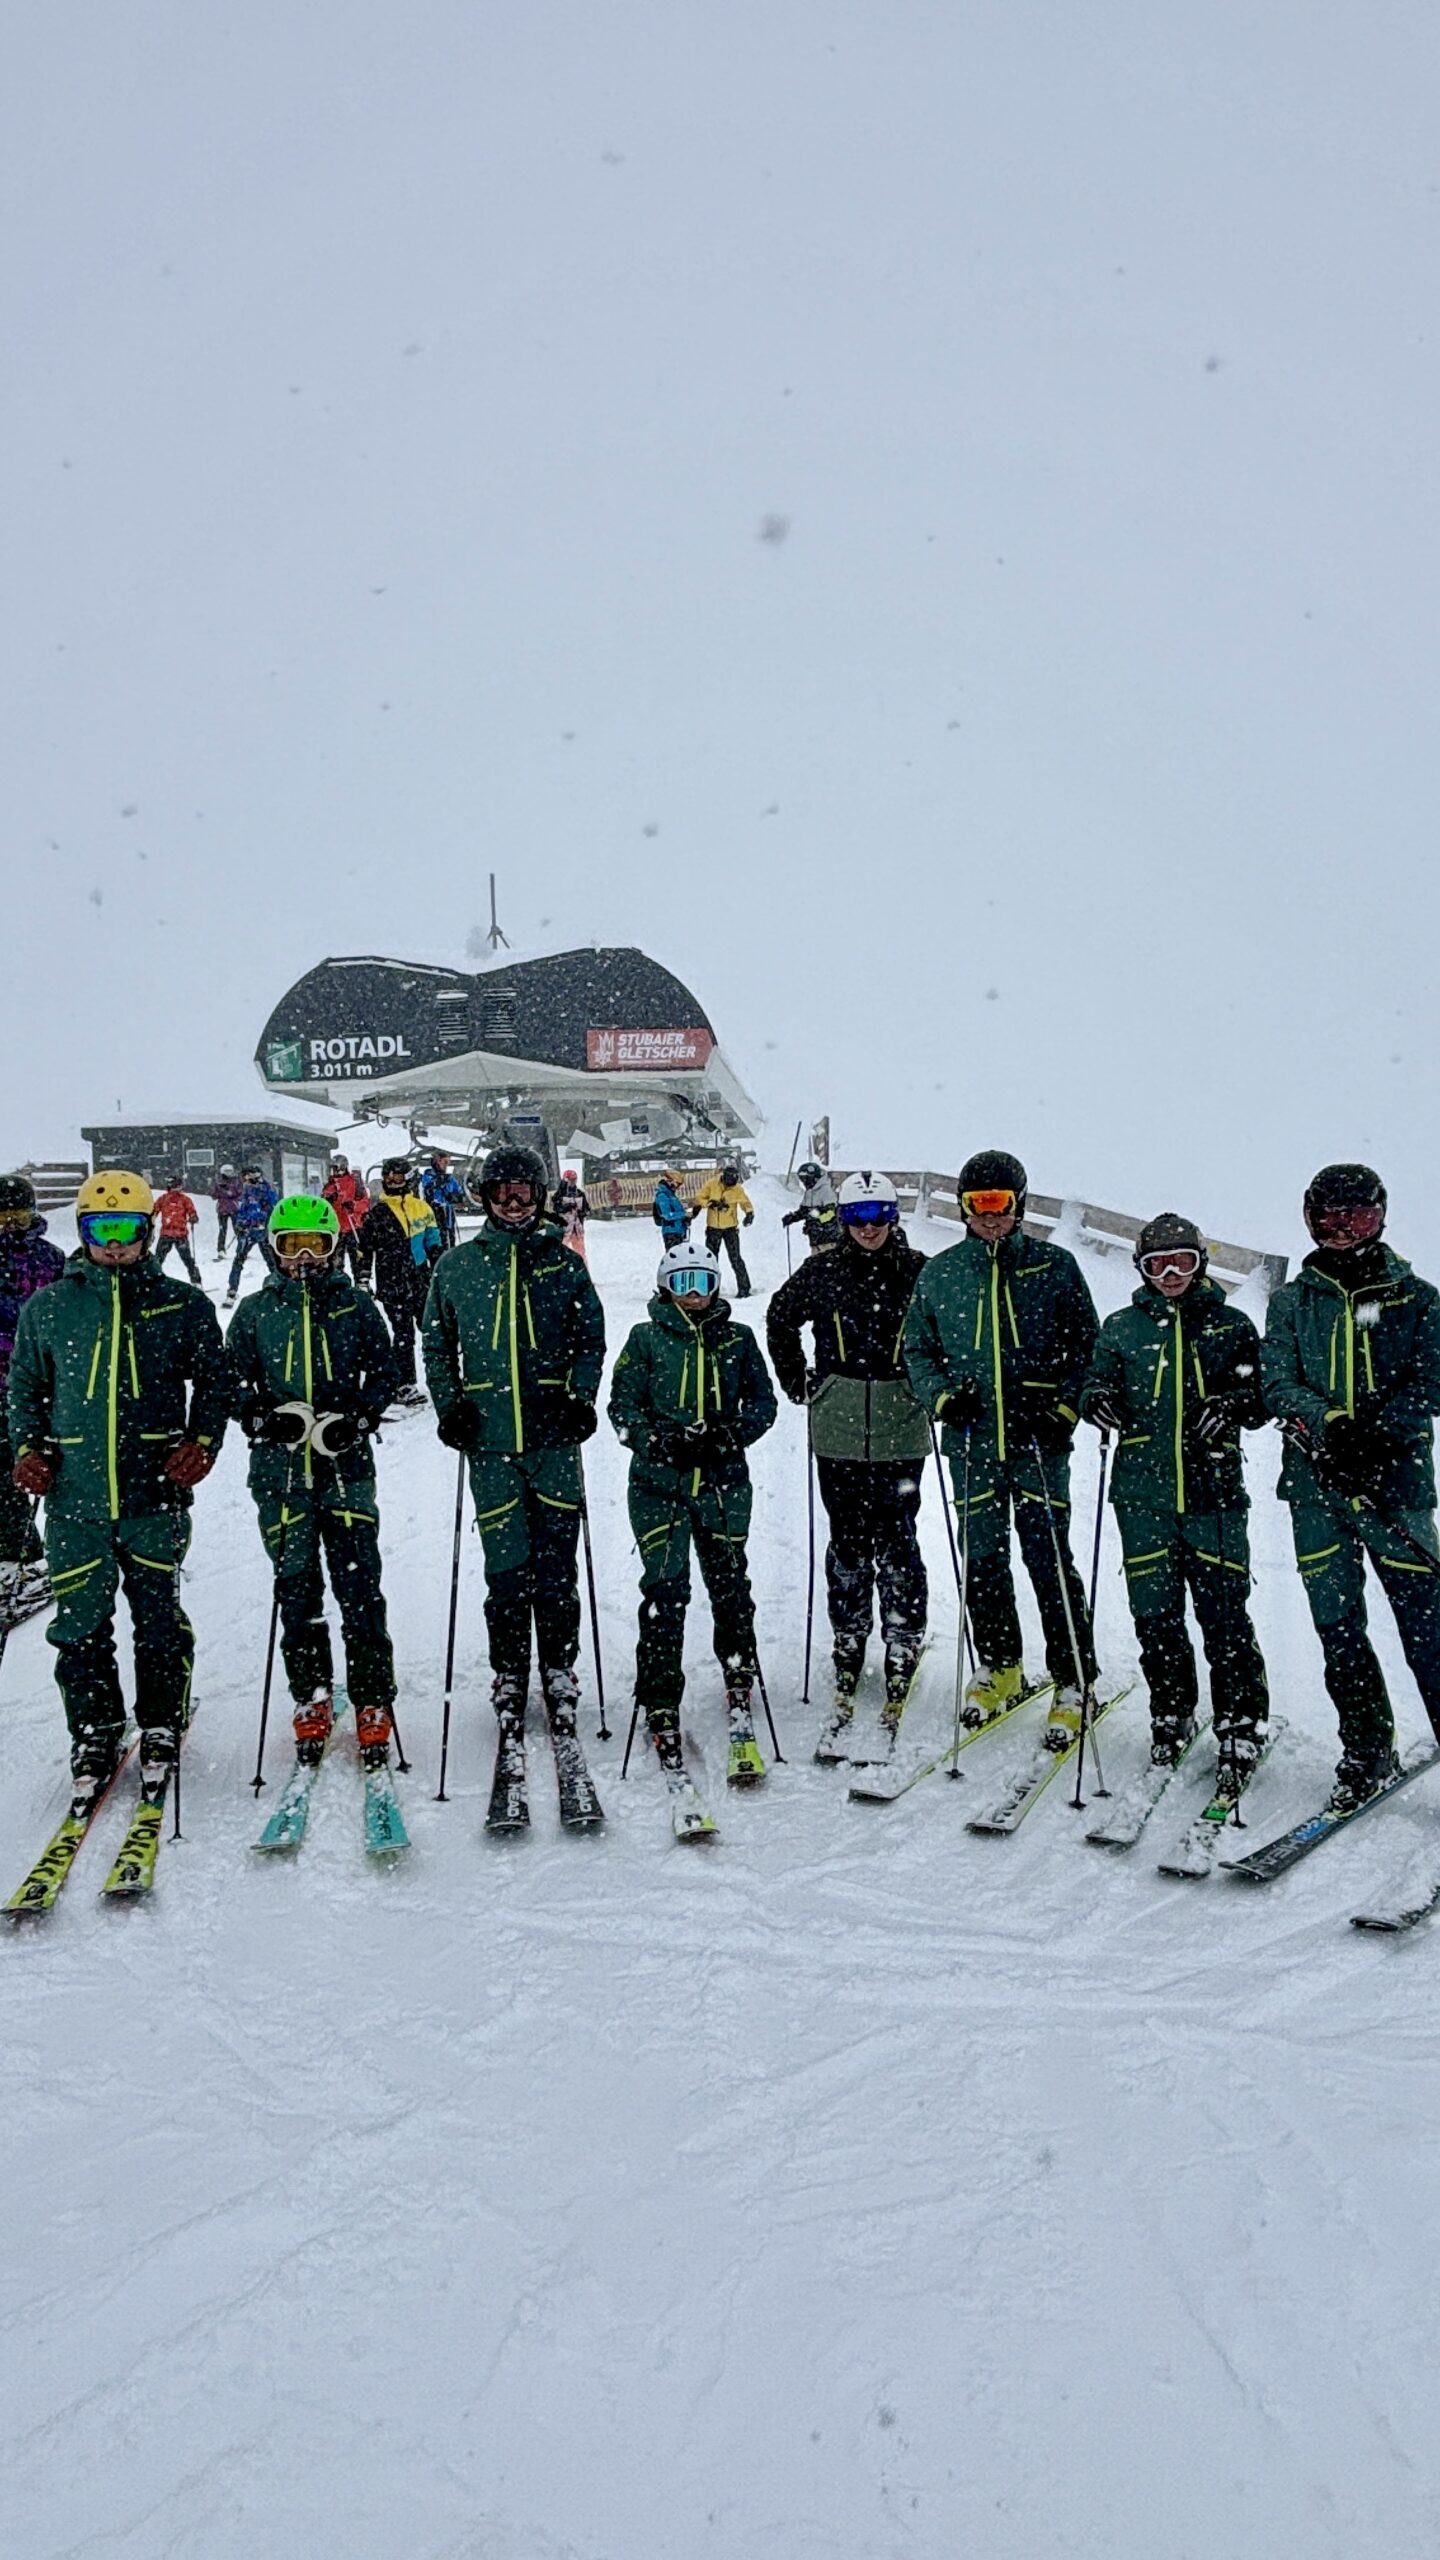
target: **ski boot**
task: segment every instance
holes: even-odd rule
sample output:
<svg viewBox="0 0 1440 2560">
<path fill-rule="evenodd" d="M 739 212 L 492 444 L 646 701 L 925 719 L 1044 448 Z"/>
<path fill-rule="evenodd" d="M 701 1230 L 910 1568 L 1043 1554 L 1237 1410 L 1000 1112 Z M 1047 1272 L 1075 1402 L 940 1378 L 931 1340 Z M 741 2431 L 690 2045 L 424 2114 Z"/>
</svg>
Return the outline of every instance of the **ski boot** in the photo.
<svg viewBox="0 0 1440 2560">
<path fill-rule="evenodd" d="M 182 1728 L 173 1723 L 141 1728 L 138 1746 L 141 1798 L 156 1799 L 163 1793 L 177 1761 Z"/>
<path fill-rule="evenodd" d="M 758 1784 L 765 1774 L 765 1766 L 755 1737 L 753 1705 L 754 1672 L 748 1668 L 736 1667 L 727 1673 L 726 1704 L 729 1735 L 727 1782 L 735 1787 Z"/>
<path fill-rule="evenodd" d="M 671 1803 L 672 1827 L 677 1840 L 697 1840 L 715 1835 L 715 1824 L 702 1802 L 684 1766 L 680 1733 L 676 1724 L 663 1727 L 652 1735 L 657 1757 L 664 1776 Z"/>
<path fill-rule="evenodd" d="M 880 1718 L 882 1730 L 893 1740 L 897 1733 L 915 1678 L 923 1647 L 923 1639 L 917 1636 L 887 1637 L 884 1667 L 885 1699 Z"/>
<path fill-rule="evenodd" d="M 1249 1724 L 1240 1724 L 1216 1733 L 1217 1756 L 1216 1797 L 1234 1801 L 1239 1798 L 1258 1765 L 1264 1741 L 1263 1733 Z"/>
<path fill-rule="evenodd" d="M 863 1667 L 867 1638 L 862 1634 L 836 1632 L 833 1637 L 833 1704 L 816 1744 L 814 1758 L 822 1764 L 830 1764 L 845 1756 L 841 1745 L 853 1722 L 855 1697 Z"/>
<path fill-rule="evenodd" d="M 333 1700 L 329 1687 L 318 1685 L 308 1702 L 296 1706 L 292 1719 L 297 1763 L 306 1766 L 317 1766 L 323 1755 L 334 1723 Z"/>
<path fill-rule="evenodd" d="M 428 1400 L 426 1392 L 413 1383 L 401 1387 L 394 1398 L 396 1405 L 406 1410 L 422 1408 Z"/>
<path fill-rule="evenodd" d="M 1195 1717 L 1187 1711 L 1157 1712 L 1152 1715 L 1151 1765 L 1157 1768 L 1174 1769 L 1197 1731 Z"/>
<path fill-rule="evenodd" d="M 1041 1739 L 1045 1749 L 1057 1753 L 1067 1752 L 1077 1740 L 1082 1728 L 1084 1705 L 1083 1693 L 1073 1685 L 1057 1686 L 1052 1699 L 1048 1719 Z"/>
<path fill-rule="evenodd" d="M 1024 1666 L 1017 1665 L 994 1668 L 981 1662 L 966 1687 L 962 1707 L 962 1723 L 976 1731 L 1019 1701 L 1025 1686 Z"/>
<path fill-rule="evenodd" d="M 356 1708 L 355 1719 L 361 1769 L 368 1772 L 389 1766 L 389 1745 L 393 1730 L 389 1706 L 377 1705 Z"/>
<path fill-rule="evenodd" d="M 110 1734 L 88 1734 L 73 1747 L 71 1755 L 72 1792 L 70 1814 L 72 1820 L 87 1821 L 99 1800 L 114 1780 L 120 1761 L 122 1746 L 121 1732 L 118 1728 Z"/>
<path fill-rule="evenodd" d="M 1388 1742 L 1359 1751 L 1346 1749 L 1339 1763 L 1326 1810 L 1344 1816 L 1354 1813 L 1400 1772 L 1400 1763 L 1392 1743 Z"/>
<path fill-rule="evenodd" d="M 542 1670 L 541 1678 L 547 1717 L 552 1735 L 573 1737 L 576 1731 L 580 1686 L 576 1672 L 570 1667 L 552 1667 Z"/>
</svg>

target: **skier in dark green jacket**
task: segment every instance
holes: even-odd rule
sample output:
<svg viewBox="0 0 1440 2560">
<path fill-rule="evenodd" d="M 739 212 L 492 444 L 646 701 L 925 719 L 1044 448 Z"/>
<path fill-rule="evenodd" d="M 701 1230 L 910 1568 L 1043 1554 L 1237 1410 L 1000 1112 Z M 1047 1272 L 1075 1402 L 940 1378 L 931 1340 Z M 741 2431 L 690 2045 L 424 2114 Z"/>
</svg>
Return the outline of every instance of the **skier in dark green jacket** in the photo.
<svg viewBox="0 0 1440 2560">
<path fill-rule="evenodd" d="M 342 1236 L 335 1207 L 323 1197 L 295 1193 L 276 1204 L 267 1229 L 276 1268 L 232 1316 L 227 1338 L 234 1412 L 250 1442 L 249 1483 L 265 1548 L 276 1570 L 284 1660 L 292 1696 L 297 1757 L 312 1764 L 322 1756 L 333 1722 L 333 1656 L 324 1605 L 326 1568 L 342 1624 L 349 1692 L 363 1767 L 378 1768 L 387 1763 L 396 1685 L 382 1581 L 372 1437 L 401 1382 L 388 1329 L 372 1297 L 352 1282 L 337 1262 Z"/>
<path fill-rule="evenodd" d="M 486 1606 L 495 1709 L 505 1734 L 522 1734 L 530 1670 L 532 1621 L 549 1722 L 553 1733 L 574 1733 L 580 1624 L 577 1558 L 583 1488 L 579 1445 L 593 1433 L 605 1343 L 603 1310 L 586 1266 L 545 1219 L 546 1181 L 542 1160 L 529 1148 L 506 1144 L 486 1156 L 476 1186 L 487 1215 L 479 1232 L 442 1257 L 431 1283 L 423 1331 L 425 1371 L 442 1443 L 466 1454 L 485 1560 Z"/>
<path fill-rule="evenodd" d="M 1172 1767 L 1194 1735 L 1199 1692 L 1194 1653 L 1184 1618 L 1188 1589 L 1207 1658 L 1221 1783 L 1237 1796 L 1256 1764 L 1268 1711 L 1267 1676 L 1249 1616 L 1248 1504 L 1239 1435 L 1268 1421 L 1261 1387 L 1259 1336 L 1249 1319 L 1206 1274 L 1207 1251 L 1198 1227 L 1175 1213 L 1163 1213 L 1141 1230 L 1134 1256 L 1142 1280 L 1130 1304 L 1102 1324 L 1080 1405 L 1083 1417 L 1118 1439 L 1110 1492 L 1121 1536 L 1128 1596 L 1150 1698 L 1153 1762 Z"/>
<path fill-rule="evenodd" d="M 17 1329 L 7 1392 L 16 1484 L 45 1502 L 46 1550 L 57 1607 L 48 1633 L 70 1733 L 75 1813 L 82 1817 L 108 1785 L 120 1753 L 126 1717 L 114 1642 L 114 1606 L 122 1581 L 134 1626 L 135 1697 L 143 1786 L 161 1792 L 188 1718 L 194 1642 L 179 1594 L 193 1488 L 210 1472 L 226 1426 L 228 1377 L 215 1311 L 201 1291 L 160 1271 L 149 1257 L 155 1199 L 143 1176 L 119 1170 L 95 1174 L 81 1187 L 76 1206 L 79 1247 L 56 1282 L 25 1302 Z"/>
<path fill-rule="evenodd" d="M 693 1792 L 683 1765 L 679 1713 L 685 1685 L 682 1661 L 692 1541 L 713 1612 L 715 1653 L 724 1677 L 731 1746 L 730 1775 L 740 1783 L 761 1774 L 754 1732 L 753 1694 L 757 1673 L 754 1609 L 745 1554 L 753 1497 L 744 1451 L 773 1426 L 778 1406 L 754 1333 L 731 1318 L 716 1256 L 705 1246 L 689 1240 L 664 1254 L 646 1319 L 633 1328 L 614 1365 L 609 1420 L 632 1454 L 627 1504 L 642 1563 L 635 1695 L 677 1805 L 677 1829 Z"/>
<path fill-rule="evenodd" d="M 1337 1709 L 1342 1753 L 1331 1801 L 1338 1811 L 1353 1810 L 1395 1770 L 1393 1717 L 1385 1679 L 1367 1632 L 1364 1562 L 1367 1552 L 1394 1612 L 1402 1646 L 1432 1724 L 1440 1737 L 1440 1573 L 1426 1569 L 1425 1556 L 1440 1557 L 1436 1534 L 1432 1418 L 1440 1409 L 1440 1294 L 1382 1241 L 1388 1203 L 1383 1183 L 1369 1167 L 1344 1162 L 1321 1169 L 1305 1192 L 1304 1215 L 1316 1249 L 1270 1300 L 1261 1366 L 1267 1402 L 1287 1442 L 1278 1492 L 1290 1507 L 1297 1563 L 1323 1653 L 1325 1684 Z"/>
<path fill-rule="evenodd" d="M 930 1260 L 919 1278 L 905 1327 L 905 1365 L 920 1402 L 942 1425 L 941 1447 L 950 1462 L 957 1507 L 965 1511 L 968 1460 L 969 1616 L 979 1662 L 965 1695 L 966 1720 L 981 1725 L 1021 1697 L 1026 1685 L 1009 1550 L 1010 1510 L 1043 1625 L 1048 1670 L 1055 1689 L 1045 1739 L 1056 1750 L 1067 1748 L 1080 1731 L 1084 1694 L 1097 1675 L 1087 1603 L 1069 1548 L 1069 1457 L 1098 1320 L 1076 1260 L 1067 1250 L 1024 1235 L 1025 1169 L 1008 1153 L 988 1149 L 969 1158 L 956 1186 L 968 1233 L 964 1241 Z M 1065 1573 L 1063 1587 L 1056 1563 L 1056 1540 Z"/>
</svg>

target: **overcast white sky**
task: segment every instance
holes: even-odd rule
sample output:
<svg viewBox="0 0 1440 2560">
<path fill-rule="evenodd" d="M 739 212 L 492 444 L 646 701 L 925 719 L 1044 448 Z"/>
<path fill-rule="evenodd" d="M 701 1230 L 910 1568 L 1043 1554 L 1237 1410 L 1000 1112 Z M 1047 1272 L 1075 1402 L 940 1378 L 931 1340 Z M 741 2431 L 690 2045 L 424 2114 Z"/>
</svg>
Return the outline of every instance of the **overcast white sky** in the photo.
<svg viewBox="0 0 1440 2560">
<path fill-rule="evenodd" d="M 92 1112 L 244 1100 L 257 1033 L 277 993 L 328 951 L 461 961 L 493 865 L 517 945 L 637 941 L 691 982 L 772 1121 L 767 1153 L 783 1162 L 795 1118 L 829 1107 L 843 1154 L 953 1165 L 976 1143 L 1017 1147 L 1037 1182 L 1143 1213 L 1172 1204 L 1248 1241 L 1295 1251 L 1302 1180 L 1327 1155 L 1370 1155 L 1390 1178 L 1395 1242 L 1440 1261 L 1434 1023 L 1440 128 L 1434 8 L 1331 0 L 1154 1 L 461 0 L 79 0 L 10 12 L 0 95 L 7 966 L 0 1149 L 65 1153 Z"/>
</svg>

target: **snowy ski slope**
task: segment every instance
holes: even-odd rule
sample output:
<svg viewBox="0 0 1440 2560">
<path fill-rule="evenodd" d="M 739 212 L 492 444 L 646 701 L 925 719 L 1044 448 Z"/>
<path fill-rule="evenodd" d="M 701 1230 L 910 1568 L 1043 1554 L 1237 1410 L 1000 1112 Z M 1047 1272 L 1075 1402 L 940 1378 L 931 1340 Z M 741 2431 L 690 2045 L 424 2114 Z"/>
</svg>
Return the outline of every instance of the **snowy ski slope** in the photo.
<svg viewBox="0 0 1440 2560">
<path fill-rule="evenodd" d="M 422 1412 L 386 1431 L 379 1469 L 414 1854 L 393 1874 L 366 1871 L 352 1736 L 338 1742 L 293 1866 L 250 1855 L 286 1764 L 282 1721 L 261 1809 L 248 1792 L 268 1594 L 236 1436 L 200 1498 L 186 1595 L 197 1625 L 199 1718 L 185 1762 L 185 1843 L 165 1845 L 152 1905 L 112 1912 L 94 1898 L 124 1813 L 112 1802 L 50 1923 L 0 1943 L 5 2102 L 1 2547 L 40 2560 L 392 2560 L 1053 2560 L 1265 2560 L 1429 2551 L 1440 2533 L 1433 2413 L 1437 1940 L 1364 1940 L 1343 1923 L 1438 1823 L 1428 1781 L 1271 1890 L 1165 1882 L 1154 1861 L 1204 1796 L 1199 1772 L 1128 1858 L 1091 1849 L 1057 1785 L 1014 1840 L 972 1839 L 963 1826 L 1022 1742 L 999 1734 L 889 1810 L 847 1805 L 844 1775 L 808 1763 L 818 1712 L 798 1708 L 805 1574 L 804 1439 L 790 1407 L 759 1453 L 755 1560 L 766 1668 L 789 1762 L 754 1796 L 726 1801 L 717 1683 L 697 1610 L 686 1721 L 723 1837 L 711 1852 L 676 1849 L 650 1760 L 619 1782 L 635 1604 L 620 1455 L 605 1426 L 587 1453 L 615 1743 L 589 1747 L 609 1826 L 594 1840 L 558 1836 L 546 1746 L 532 1738 L 533 1836 L 500 1846 L 479 1836 L 490 1757 L 478 1547 L 466 1538 L 452 1803 L 433 1803 L 454 1465 Z M 1255 1788 L 1252 1839 L 1317 1802 L 1333 1761 L 1332 1727 L 1265 1446 L 1251 1457 L 1262 1640 L 1291 1733 Z M 40 1626 L 13 1638 L 0 1679 L 7 1739 L 0 1882 L 17 1881 L 60 1809 L 62 1729 Z M 953 1665 L 954 1598 L 933 1484 L 925 1516 L 936 1631 L 911 1718 L 918 1737 L 941 1729 Z M 655 1237 L 638 1225 L 592 1232 L 614 1349 L 647 1296 Z M 1108 1531 L 1099 1617 L 1106 1670 L 1134 1670 L 1114 1536 Z M 1145 1756 L 1141 1692 L 1106 1728 L 1106 1774 L 1117 1787 Z M 764 1287 L 784 1275 L 778 1185 L 760 1184 L 753 1262 Z M 1375 1621 L 1408 1740 L 1423 1726 L 1382 1602 Z M 1088 1552 L 1095 1436 L 1083 1433 L 1077 1511 Z M 1126 1293 L 1126 1266 L 1086 1263 L 1103 1308 Z"/>
</svg>

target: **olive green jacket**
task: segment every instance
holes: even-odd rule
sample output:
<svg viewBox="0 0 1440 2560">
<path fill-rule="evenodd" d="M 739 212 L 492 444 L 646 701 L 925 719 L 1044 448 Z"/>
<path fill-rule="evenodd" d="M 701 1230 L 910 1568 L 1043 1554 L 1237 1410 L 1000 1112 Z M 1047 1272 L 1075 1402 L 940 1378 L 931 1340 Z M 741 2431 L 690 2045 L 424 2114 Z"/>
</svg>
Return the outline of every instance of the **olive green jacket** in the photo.
<svg viewBox="0 0 1440 2560">
<path fill-rule="evenodd" d="M 634 1326 L 614 1364 L 608 1410 L 616 1434 L 632 1453 L 631 1482 L 668 1494 L 694 1474 L 693 1492 L 699 1490 L 700 1472 L 661 1461 L 655 1434 L 694 1422 L 722 1421 L 733 1427 L 737 1446 L 720 1461 L 706 1464 L 706 1480 L 723 1484 L 749 1480 L 744 1450 L 773 1426 L 778 1408 L 770 1375 L 753 1332 L 732 1319 L 727 1301 L 718 1298 L 698 1321 L 684 1314 L 671 1298 L 657 1293 L 650 1302 L 648 1319 Z"/>
<path fill-rule="evenodd" d="M 1381 1247 L 1382 1274 L 1349 1291 L 1307 1258 L 1294 1278 L 1271 1295 L 1262 1355 L 1262 1377 L 1268 1410 L 1279 1419 L 1295 1418 L 1318 1437 L 1326 1420 L 1343 1412 L 1375 1427 L 1393 1448 L 1374 1498 L 1387 1514 L 1435 1506 L 1432 1415 L 1440 1411 L 1440 1293 L 1387 1247 Z M 1325 1500 L 1312 1466 L 1301 1452 L 1287 1445 L 1278 1487 L 1282 1501 Z"/>
<path fill-rule="evenodd" d="M 1202 1277 L 1174 1302 L 1142 1282 L 1128 1306 L 1111 1315 L 1101 1327 L 1080 1406 L 1087 1419 L 1093 1397 L 1101 1393 L 1126 1417 L 1114 1458 L 1110 1498 L 1117 1507 L 1179 1513 L 1249 1508 L 1240 1450 L 1240 1430 L 1261 1427 L 1268 1419 L 1260 1382 L 1260 1338 L 1248 1316 L 1228 1303 L 1221 1287 Z M 1193 1425 L 1206 1399 L 1221 1395 L 1237 1398 L 1234 1423 L 1210 1450 L 1196 1440 Z"/>
<path fill-rule="evenodd" d="M 904 1356 L 910 1381 L 927 1412 L 934 1414 L 943 1396 L 968 1378 L 980 1389 L 981 1417 L 972 1430 L 972 1462 L 1002 1466 L 1028 1448 L 1029 1429 L 1015 1417 L 1016 1390 L 1044 1399 L 1061 1425 L 1074 1426 L 1099 1322 L 1077 1262 L 1065 1248 L 1030 1238 L 1018 1229 L 993 1249 L 974 1235 L 926 1262 L 915 1289 L 905 1327 Z M 946 1424 L 941 1441 L 947 1455 L 963 1453 L 965 1434 Z"/>
<path fill-rule="evenodd" d="M 8 1384 L 9 1425 L 16 1454 L 53 1443 L 60 1470 L 46 1506 L 49 1516 L 116 1520 L 190 1505 L 191 1496 L 162 1473 L 165 1456 L 182 1439 L 217 1448 L 226 1430 L 229 1378 L 215 1309 L 200 1290 L 161 1271 L 149 1257 L 124 1269 L 106 1270 L 78 1252 L 53 1284 L 30 1298 L 21 1310 Z"/>
</svg>

